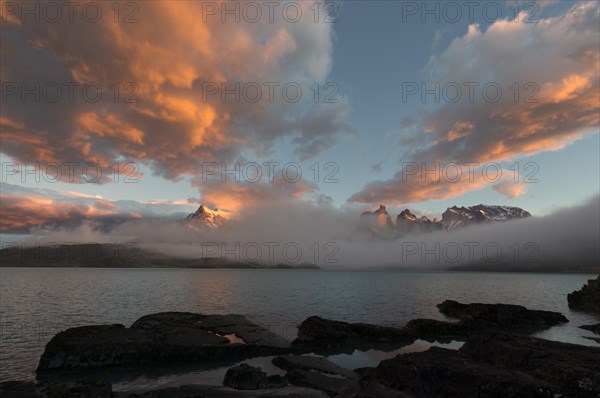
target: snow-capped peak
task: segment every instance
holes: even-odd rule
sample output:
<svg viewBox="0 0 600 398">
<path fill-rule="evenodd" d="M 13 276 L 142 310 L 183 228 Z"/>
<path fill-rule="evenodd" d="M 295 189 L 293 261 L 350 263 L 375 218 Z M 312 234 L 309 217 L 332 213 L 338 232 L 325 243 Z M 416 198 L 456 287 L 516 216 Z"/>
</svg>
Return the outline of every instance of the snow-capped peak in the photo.
<svg viewBox="0 0 600 398">
<path fill-rule="evenodd" d="M 442 218 L 442 223 L 446 230 L 450 230 L 473 223 L 501 221 L 507 221 L 513 219 L 526 218 L 532 215 L 528 212 L 518 207 L 491 205 L 485 205 L 481 204 L 476 206 L 466 207 L 458 207 L 454 206 L 447 209 Z"/>
<path fill-rule="evenodd" d="M 188 225 L 195 229 L 217 228 L 227 221 L 227 219 L 222 211 L 220 211 L 217 209 L 213 210 L 204 205 L 200 205 L 200 207 L 193 213 L 187 216 L 185 220 L 188 222 Z"/>
</svg>

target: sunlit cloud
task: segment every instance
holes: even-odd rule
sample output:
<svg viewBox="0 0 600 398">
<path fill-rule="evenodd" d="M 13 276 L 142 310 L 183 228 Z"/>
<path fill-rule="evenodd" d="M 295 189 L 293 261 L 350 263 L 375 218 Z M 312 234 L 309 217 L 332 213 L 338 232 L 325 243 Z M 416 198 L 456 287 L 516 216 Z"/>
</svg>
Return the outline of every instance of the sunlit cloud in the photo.
<svg viewBox="0 0 600 398">
<path fill-rule="evenodd" d="M 244 207 L 273 204 L 280 202 L 287 202 L 312 201 L 312 195 L 318 191 L 318 185 L 303 179 L 294 182 L 288 181 L 280 177 L 270 181 L 263 181 L 254 183 L 246 181 L 236 182 L 223 182 L 219 180 L 209 180 L 203 183 L 200 178 L 195 178 L 192 184 L 199 188 L 201 195 L 200 202 L 212 208 L 218 208 L 222 210 L 235 213 L 240 211 Z M 324 198 L 318 197 L 319 200 L 327 200 Z"/>
<path fill-rule="evenodd" d="M 523 182 L 504 181 L 492 186 L 492 189 L 510 199 L 514 199 L 523 195 L 527 192 L 528 185 Z"/>
<path fill-rule="evenodd" d="M 72 191 L 61 191 L 45 189 L 36 189 L 4 183 L 0 183 L 0 212 L 1 216 L 0 227 L 0 233 L 21 234 L 30 234 L 41 228 L 47 230 L 73 229 L 85 224 L 90 225 L 100 231 L 107 231 L 124 222 L 143 218 L 176 220 L 184 218 L 188 214 L 196 209 L 197 205 L 187 199 L 175 200 L 159 200 L 146 202 L 127 200 L 119 200 L 115 201 L 104 199 L 98 195 L 93 195 Z"/>
<path fill-rule="evenodd" d="M 598 24 L 600 9 L 598 2 L 579 2 L 563 15 L 540 20 L 536 23 L 515 23 L 509 20 L 497 20 L 484 31 L 479 25 L 471 25 L 465 35 L 457 38 L 440 54 L 431 56 L 425 70 L 429 87 L 457 84 L 465 89 L 457 102 L 440 100 L 417 125 L 405 126 L 402 143 L 412 149 L 404 154 L 403 161 L 426 162 L 430 167 L 437 162 L 475 162 L 480 164 L 504 161 L 541 152 L 561 150 L 571 143 L 590 134 L 598 134 L 600 121 L 600 28 Z M 381 201 L 404 203 L 421 200 L 451 198 L 486 186 L 483 181 L 431 184 L 421 179 L 403 180 L 398 172 L 391 180 L 370 183 L 351 197 L 348 201 L 377 203 Z M 493 83 L 502 89 L 502 95 L 491 100 L 481 90 L 485 83 Z M 496 191 L 515 197 L 524 194 L 522 187 L 502 185 L 495 187 Z M 465 84 L 478 83 L 473 101 Z"/>
<path fill-rule="evenodd" d="M 75 100 L 55 103 L 29 101 L 23 104 L 19 95 L 12 96 L 3 104 L 2 129 L 2 152 L 19 162 L 37 163 L 88 162 L 110 171 L 116 163 L 132 161 L 144 163 L 156 174 L 172 179 L 197 173 L 202 161 L 233 161 L 244 150 L 260 156 L 268 154 L 279 139 L 291 142 L 297 159 L 307 159 L 329 148 L 352 129 L 345 119 L 349 109 L 348 101 L 340 95 L 334 104 L 314 103 L 310 86 L 326 82 L 332 65 L 333 25 L 305 18 L 293 24 L 276 12 L 273 23 L 266 18 L 257 22 L 223 23 L 218 16 L 209 18 L 203 13 L 203 2 L 186 2 L 153 1 L 139 3 L 138 23 L 115 23 L 111 16 L 92 24 L 84 21 L 49 23 L 23 23 L 14 16 L 2 24 L 2 82 L 26 83 L 30 88 L 36 84 L 76 82 Z M 233 90 L 237 85 L 277 83 L 275 100 L 269 102 L 267 86 L 262 86 L 264 93 L 258 102 L 238 101 L 233 94 L 222 98 L 222 89 Z M 85 83 L 99 83 L 104 90 L 99 102 L 86 101 L 79 91 Z M 291 82 L 305 89 L 299 103 L 282 99 L 282 87 Z M 308 12 L 309 3 L 296 2 Z M 216 94 L 206 92 L 214 87 L 219 88 Z M 105 15 L 113 15 L 105 3 Z M 119 83 L 117 97 L 114 83 Z"/>
</svg>

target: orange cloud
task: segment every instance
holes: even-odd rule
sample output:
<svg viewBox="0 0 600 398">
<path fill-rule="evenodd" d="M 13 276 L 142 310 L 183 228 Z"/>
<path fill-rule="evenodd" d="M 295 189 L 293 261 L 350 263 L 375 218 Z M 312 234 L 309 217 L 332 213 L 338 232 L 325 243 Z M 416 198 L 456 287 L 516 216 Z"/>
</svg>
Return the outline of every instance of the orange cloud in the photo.
<svg viewBox="0 0 600 398">
<path fill-rule="evenodd" d="M 96 201 L 95 206 L 84 203 L 77 203 L 65 201 L 57 201 L 50 198 L 18 195 L 1 194 L 1 211 L 0 232 L 6 233 L 23 232 L 28 231 L 30 228 L 35 227 L 58 225 L 68 225 L 72 223 L 79 223 L 83 220 L 88 220 L 116 214 L 113 212 L 114 208 L 105 201 Z"/>
<path fill-rule="evenodd" d="M 331 68 L 333 25 L 303 18 L 297 23 L 287 22 L 279 11 L 272 22 L 266 17 L 255 23 L 222 23 L 218 15 L 207 18 L 203 11 L 204 2 L 182 1 L 138 2 L 137 23 L 115 23 L 111 4 L 99 3 L 105 16 L 96 24 L 77 19 L 73 24 L 63 17 L 59 23 L 23 23 L 14 17 L 2 24 L 1 49 L 2 82 L 24 82 L 32 87 L 37 82 L 75 82 L 74 101 L 66 101 L 68 89 L 64 88 L 61 101 L 54 103 L 30 101 L 24 104 L 18 95 L 12 96 L 2 105 L 2 152 L 16 160 L 31 163 L 93 162 L 104 168 L 118 161 L 145 161 L 157 174 L 175 179 L 181 175 L 197 173 L 201 161 L 231 161 L 238 158 L 242 150 L 252 151 L 259 156 L 269 152 L 277 138 L 289 138 L 293 143 L 297 157 L 310 157 L 334 144 L 339 137 L 352 129 L 344 120 L 349 107 L 345 101 L 317 110 L 311 95 L 304 95 L 299 105 L 285 101 L 280 94 L 269 103 L 266 86 L 259 102 L 237 101 L 231 95 L 222 100 L 220 83 L 227 89 L 250 82 L 278 82 L 281 86 L 288 82 L 297 82 L 307 89 L 316 82 L 324 82 Z M 83 95 L 83 86 L 89 83 L 98 83 L 103 93 L 97 102 L 88 101 Z M 205 83 L 215 83 L 219 89 L 214 95 L 206 95 Z M 306 16 L 312 4 L 299 2 Z"/>
<path fill-rule="evenodd" d="M 477 24 L 470 26 L 467 34 L 452 41 L 448 48 L 439 55 L 432 56 L 426 68 L 427 75 L 433 77 L 426 87 L 433 87 L 436 82 L 442 87 L 449 83 L 459 84 L 476 81 L 480 90 L 485 84 L 494 83 L 502 89 L 502 94 L 497 101 L 486 100 L 483 92 L 476 89 L 474 102 L 466 92 L 459 101 L 444 103 L 427 112 L 418 126 L 408 126 L 407 131 L 413 135 L 406 140 L 415 142 L 420 146 L 403 156 L 403 161 L 430 164 L 456 162 L 460 164 L 468 162 L 483 163 L 500 162 L 544 151 L 556 151 L 589 134 L 598 134 L 600 122 L 600 38 L 597 25 L 600 14 L 599 2 L 578 2 L 561 17 L 542 19 L 537 23 L 517 23 L 507 20 L 495 21 L 483 32 Z M 423 200 L 448 198 L 487 186 L 483 181 L 434 184 L 416 179 L 404 181 L 399 171 L 391 180 L 372 182 L 350 197 L 349 202 L 374 203 L 406 203 Z M 510 197 L 515 197 L 525 193 L 524 186 L 501 184 L 495 190 Z"/>
<path fill-rule="evenodd" d="M 210 207 L 231 212 L 238 212 L 244 207 L 249 207 L 259 205 L 266 205 L 282 201 L 310 199 L 309 195 L 314 193 L 319 189 L 316 184 L 304 180 L 300 180 L 296 182 L 286 181 L 281 178 L 276 179 L 272 182 L 267 181 L 254 183 L 250 182 L 222 182 L 219 180 L 209 180 L 203 183 L 200 178 L 196 178 L 192 183 L 200 189 L 201 197 L 200 202 Z"/>
<path fill-rule="evenodd" d="M 587 76 L 574 74 L 565 77 L 558 83 L 548 82 L 542 89 L 540 95 L 544 96 L 547 101 L 558 103 L 569 100 L 575 99 L 586 92 L 593 84 L 594 80 L 594 76 L 591 74 Z M 594 98 L 593 96 L 589 98 Z"/>
<path fill-rule="evenodd" d="M 400 206 L 432 199 L 443 199 L 461 196 L 467 192 L 482 189 L 499 181 L 505 176 L 513 172 L 505 170 L 498 170 L 498 176 L 494 175 L 495 169 L 487 175 L 481 169 L 471 170 L 468 166 L 458 169 L 448 164 L 426 165 L 421 164 L 416 171 L 409 169 L 396 173 L 393 179 L 385 181 L 376 181 L 369 184 L 359 192 L 349 198 L 348 202 L 365 203 L 375 203 L 382 201 L 391 205 Z"/>
<path fill-rule="evenodd" d="M 0 183 L 1 190 L 0 199 L 0 233 L 29 234 L 39 229 L 56 231 L 60 229 L 70 229 L 77 228 L 87 223 L 90 228 L 105 232 L 126 222 L 141 219 L 150 219 L 177 220 L 182 219 L 197 208 L 197 199 L 167 200 L 159 200 L 147 202 L 140 202 L 128 200 L 122 201 L 113 201 L 105 199 L 100 196 L 71 191 L 59 191 L 44 189 L 36 189 L 4 183 Z"/>
<path fill-rule="evenodd" d="M 524 195 L 527 191 L 527 184 L 521 181 L 516 183 L 513 181 L 504 181 L 491 187 L 493 190 L 505 196 L 510 199 L 516 198 Z"/>
</svg>

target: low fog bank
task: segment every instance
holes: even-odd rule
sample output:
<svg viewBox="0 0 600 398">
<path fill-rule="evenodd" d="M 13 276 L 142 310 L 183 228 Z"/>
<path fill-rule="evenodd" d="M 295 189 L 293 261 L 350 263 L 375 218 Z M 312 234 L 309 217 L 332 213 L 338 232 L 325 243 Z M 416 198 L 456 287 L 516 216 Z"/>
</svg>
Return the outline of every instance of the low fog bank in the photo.
<svg viewBox="0 0 600 398">
<path fill-rule="evenodd" d="M 226 262 L 253 262 L 265 264 L 315 264 L 324 268 L 406 268 L 534 271 L 598 271 L 600 231 L 600 197 L 596 197 L 581 205 L 562 209 L 551 215 L 507 222 L 467 227 L 462 229 L 384 240 L 376 238 L 358 230 L 358 214 L 354 211 L 339 210 L 329 206 L 316 207 L 305 203 L 246 208 L 236 219 L 228 221 L 221 229 L 195 231 L 179 219 L 170 221 L 151 219 L 136 220 L 123 223 L 107 233 L 92 223 L 87 223 L 77 228 L 54 231 L 39 230 L 24 242 L 26 246 L 71 243 L 111 243 L 134 244 L 140 248 L 181 258 L 219 258 Z"/>
<path fill-rule="evenodd" d="M 447 232 L 445 231 L 403 238 L 393 242 L 372 242 L 367 245 L 345 242 L 340 245 L 340 251 L 350 266 L 368 267 L 372 266 L 391 267 L 461 269 L 470 270 L 553 271 L 573 271 L 596 272 L 600 271 L 600 199 L 598 196 L 581 205 L 561 209 L 551 215 L 468 227 Z"/>
</svg>

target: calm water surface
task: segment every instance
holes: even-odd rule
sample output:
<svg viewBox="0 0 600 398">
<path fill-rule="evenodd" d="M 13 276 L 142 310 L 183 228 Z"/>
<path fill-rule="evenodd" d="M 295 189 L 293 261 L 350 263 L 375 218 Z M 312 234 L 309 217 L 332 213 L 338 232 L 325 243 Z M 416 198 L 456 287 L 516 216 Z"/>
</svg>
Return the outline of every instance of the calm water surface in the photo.
<svg viewBox="0 0 600 398">
<path fill-rule="evenodd" d="M 281 335 L 293 339 L 297 332 L 296 325 L 311 315 L 353 322 L 365 322 L 401 326 L 412 319 L 422 317 L 444 320 L 435 305 L 448 298 L 463 302 L 475 302 L 519 304 L 532 309 L 560 311 L 572 322 L 540 333 L 540 337 L 573 343 L 600 346 L 593 341 L 582 337 L 594 335 L 576 326 L 600 322 L 599 316 L 569 311 L 566 295 L 581 286 L 594 275 L 571 274 L 481 273 L 381 271 L 158 269 L 83 269 L 1 268 L 0 273 L 0 380 L 34 379 L 38 360 L 46 344 L 55 333 L 70 327 L 93 324 L 120 323 L 128 326 L 144 314 L 165 311 L 188 311 L 208 314 L 219 313 L 240 313 Z M 336 361 L 350 367 L 373 366 L 381 359 L 397 353 L 357 352 L 352 355 L 331 357 Z M 222 370 L 201 373 L 209 380 L 222 378 Z M 427 345 L 418 342 L 403 351 L 427 349 Z M 121 390 L 137 383 L 136 378 L 121 381 Z M 157 376 L 150 378 L 160 385 L 173 381 L 163 381 Z M 264 367 L 269 362 L 267 358 L 255 360 Z"/>
</svg>

